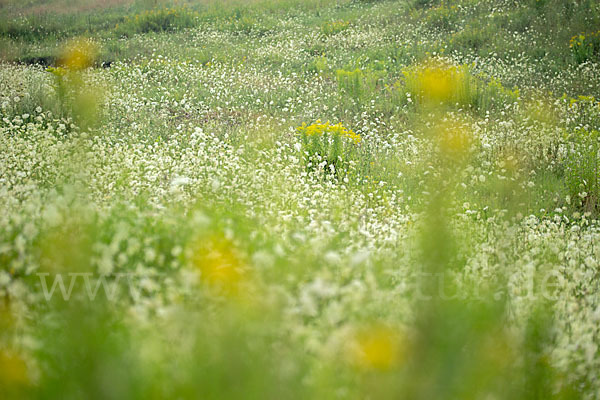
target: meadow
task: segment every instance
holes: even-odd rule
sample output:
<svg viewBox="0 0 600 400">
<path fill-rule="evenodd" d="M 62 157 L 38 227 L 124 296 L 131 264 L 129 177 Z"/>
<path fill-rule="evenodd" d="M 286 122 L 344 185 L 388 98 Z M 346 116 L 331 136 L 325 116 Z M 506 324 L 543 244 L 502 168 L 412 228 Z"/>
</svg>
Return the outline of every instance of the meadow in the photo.
<svg viewBox="0 0 600 400">
<path fill-rule="evenodd" d="M 0 1 L 0 399 L 600 399 L 600 3 L 593 0 L 224 0 L 52 0 Z"/>
</svg>

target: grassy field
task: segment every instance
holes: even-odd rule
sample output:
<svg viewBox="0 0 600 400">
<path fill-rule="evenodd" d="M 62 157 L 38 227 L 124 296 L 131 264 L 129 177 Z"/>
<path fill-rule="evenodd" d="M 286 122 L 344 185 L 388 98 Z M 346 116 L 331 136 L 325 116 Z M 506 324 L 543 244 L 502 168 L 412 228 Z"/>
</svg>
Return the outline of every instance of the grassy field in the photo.
<svg viewBox="0 0 600 400">
<path fill-rule="evenodd" d="M 409 0 L 401 1 L 317 0 L 191 1 L 138 0 L 0 1 L 0 399 L 547 399 L 600 399 L 600 3 L 592 0 Z"/>
</svg>

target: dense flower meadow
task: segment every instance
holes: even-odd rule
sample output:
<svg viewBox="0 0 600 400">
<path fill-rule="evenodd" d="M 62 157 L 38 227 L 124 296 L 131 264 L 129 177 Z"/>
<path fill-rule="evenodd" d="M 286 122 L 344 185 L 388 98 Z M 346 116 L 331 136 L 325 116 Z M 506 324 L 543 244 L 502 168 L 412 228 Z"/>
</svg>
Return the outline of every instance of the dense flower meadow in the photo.
<svg viewBox="0 0 600 400">
<path fill-rule="evenodd" d="M 288 10 L 272 22 L 246 18 L 247 30 L 226 21 L 190 23 L 199 16 L 186 11 L 186 30 L 144 31 L 117 40 L 136 55 L 98 68 L 97 58 L 114 39 L 99 38 L 68 40 L 54 66 L 0 63 L 0 314 L 0 398 L 221 398 L 600 399 L 600 186 L 599 181 L 600 63 L 593 49 L 565 63 L 526 50 L 545 40 L 537 30 L 506 30 L 504 53 L 467 51 L 454 45 L 468 33 L 460 27 L 480 5 L 467 0 L 407 8 L 394 1 L 329 4 Z M 514 12 L 512 1 L 489 1 L 489 20 Z M 564 43 L 566 54 L 589 37 L 574 31 Z"/>
</svg>

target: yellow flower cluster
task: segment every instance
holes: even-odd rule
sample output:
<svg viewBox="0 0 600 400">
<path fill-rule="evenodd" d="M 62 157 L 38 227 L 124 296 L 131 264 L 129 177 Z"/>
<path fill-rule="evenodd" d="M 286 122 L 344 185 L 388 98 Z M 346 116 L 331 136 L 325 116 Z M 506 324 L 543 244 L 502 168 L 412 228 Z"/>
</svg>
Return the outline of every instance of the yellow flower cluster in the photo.
<svg viewBox="0 0 600 400">
<path fill-rule="evenodd" d="M 227 295 L 237 295 L 241 285 L 245 280 L 246 276 L 245 271 L 245 266 L 233 243 L 222 235 L 213 235 L 196 242 L 191 250 L 191 262 L 193 267 L 200 272 L 200 278 L 204 285 L 217 289 Z"/>
<path fill-rule="evenodd" d="M 596 101 L 595 97 L 591 96 L 583 96 L 581 95 L 576 98 L 569 98 L 569 108 L 571 108 L 577 105 L 578 104 L 596 104 L 599 108 L 600 110 L 600 102 Z M 564 94 L 563 99 L 564 99 L 568 98 Z"/>
<path fill-rule="evenodd" d="M 593 47 L 593 40 L 600 40 L 600 30 L 596 32 L 593 32 L 587 35 L 581 34 L 571 37 L 569 45 L 570 48 L 574 48 L 583 46 L 587 45 L 589 47 Z"/>
<path fill-rule="evenodd" d="M 357 145 L 362 139 L 360 135 L 356 133 L 351 130 L 346 128 L 340 123 L 334 125 L 329 122 L 323 123 L 318 119 L 315 123 L 307 126 L 304 122 L 303 125 L 297 128 L 298 131 L 307 136 L 327 136 L 347 138 L 352 140 Z"/>
<path fill-rule="evenodd" d="M 459 100 L 461 96 L 465 94 L 465 87 L 468 83 L 468 74 L 464 67 L 458 67 L 436 62 L 432 62 L 414 69 L 403 71 L 409 90 L 417 95 L 424 102 L 437 104 L 442 103 L 452 103 Z"/>
<path fill-rule="evenodd" d="M 600 31 L 587 34 L 580 34 L 573 36 L 570 40 L 569 46 L 576 60 L 581 63 L 596 57 L 600 55 Z"/>
<path fill-rule="evenodd" d="M 98 47 L 94 42 L 83 39 L 76 39 L 66 44 L 58 61 L 58 65 L 66 70 L 77 71 L 83 70 L 92 66 L 98 54 Z"/>
<path fill-rule="evenodd" d="M 383 371 L 392 369 L 400 364 L 405 357 L 405 347 L 399 333 L 387 326 L 378 324 L 372 326 L 366 327 L 356 333 L 353 339 L 350 343 L 349 354 L 351 363 L 362 369 Z"/>
<path fill-rule="evenodd" d="M 19 357 L 18 355 L 0 350 L 0 387 L 12 387 L 26 385 L 28 382 L 27 366 L 24 360 Z"/>
</svg>

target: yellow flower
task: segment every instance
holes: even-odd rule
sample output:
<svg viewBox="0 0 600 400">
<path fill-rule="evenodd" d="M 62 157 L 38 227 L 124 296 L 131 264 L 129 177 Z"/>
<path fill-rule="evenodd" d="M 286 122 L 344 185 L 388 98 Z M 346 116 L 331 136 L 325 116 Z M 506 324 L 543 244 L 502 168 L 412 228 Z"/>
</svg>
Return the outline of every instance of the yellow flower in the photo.
<svg viewBox="0 0 600 400">
<path fill-rule="evenodd" d="M 362 139 L 360 135 L 356 133 L 351 130 L 346 128 L 340 123 L 333 125 L 328 121 L 326 123 L 322 123 L 321 120 L 317 120 L 315 123 L 308 126 L 304 122 L 302 126 L 297 128 L 297 130 L 307 136 L 326 136 L 328 135 L 351 139 L 357 145 Z"/>
<path fill-rule="evenodd" d="M 424 103 L 434 105 L 438 105 L 442 103 L 450 104 L 459 101 L 464 94 L 466 85 L 468 85 L 468 74 L 465 67 L 458 67 L 450 65 L 441 60 L 431 60 L 422 65 L 403 71 L 408 89 Z"/>
<path fill-rule="evenodd" d="M 351 342 L 350 347 L 350 359 L 355 366 L 365 369 L 385 370 L 389 370 L 399 365 L 404 355 L 404 350 L 402 341 L 398 331 L 384 325 L 374 325 L 362 329 L 357 332 Z"/>
<path fill-rule="evenodd" d="M 419 73 L 419 78 L 421 89 L 421 94 L 424 99 L 437 102 L 449 102 L 451 99 L 454 91 L 455 81 L 455 75 L 452 70 L 439 68 L 427 68 Z"/>
<path fill-rule="evenodd" d="M 29 381 L 27 371 L 27 366 L 23 359 L 22 359 L 17 355 L 0 349 L 0 387 L 6 387 L 25 386 Z"/>
<path fill-rule="evenodd" d="M 59 59 L 58 64 L 67 70 L 78 71 L 85 69 L 92 66 L 98 52 L 97 46 L 92 41 L 81 39 L 75 39 L 66 45 Z"/>
<path fill-rule="evenodd" d="M 238 293 L 241 285 L 246 279 L 246 267 L 233 243 L 222 235 L 214 235 L 209 237 L 200 239 L 192 246 L 190 259 L 193 267 L 200 272 L 200 278 L 202 283 L 210 287 L 229 295 L 234 295 Z"/>
</svg>

